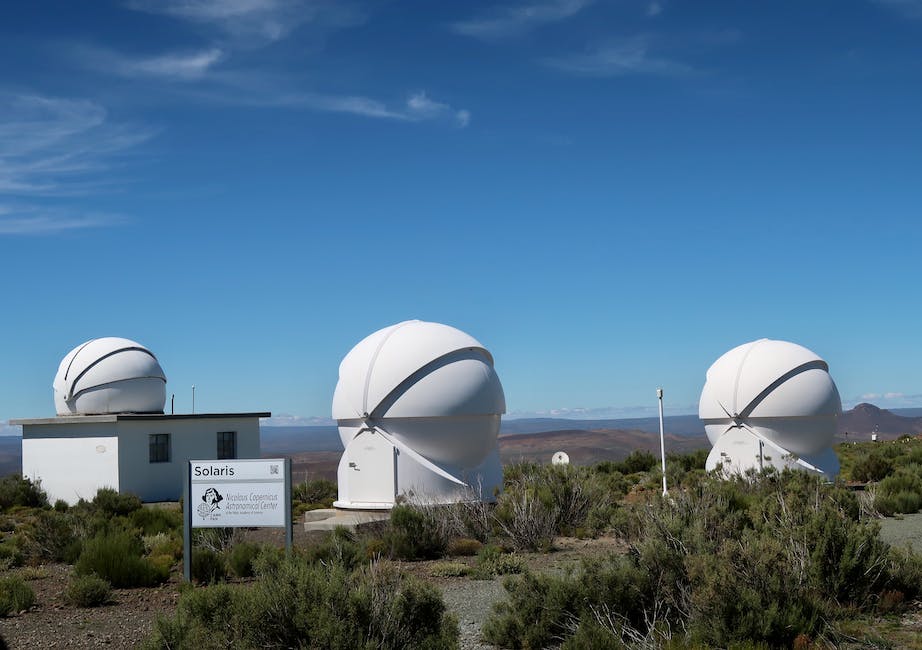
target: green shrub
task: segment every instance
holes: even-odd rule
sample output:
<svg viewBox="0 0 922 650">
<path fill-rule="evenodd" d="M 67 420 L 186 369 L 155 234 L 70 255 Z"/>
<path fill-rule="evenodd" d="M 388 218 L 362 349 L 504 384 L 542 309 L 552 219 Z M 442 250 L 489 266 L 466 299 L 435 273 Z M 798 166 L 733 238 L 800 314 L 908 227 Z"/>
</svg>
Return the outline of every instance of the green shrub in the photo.
<svg viewBox="0 0 922 650">
<path fill-rule="evenodd" d="M 21 578 L 17 576 L 4 576 L 0 578 L 0 616 L 5 617 L 13 613 L 17 613 L 29 609 L 35 603 L 35 594 L 31 587 Z"/>
<path fill-rule="evenodd" d="M 519 576 L 505 582 L 509 600 L 498 604 L 484 627 L 485 638 L 495 644 L 514 647 L 540 647 L 562 641 L 569 648 L 642 643 L 657 647 L 674 642 L 709 647 L 733 647 L 743 642 L 768 647 L 785 646 L 822 635 L 828 624 L 837 618 L 899 605 L 919 592 L 922 575 L 922 559 L 908 552 L 893 552 L 878 538 L 877 524 L 860 521 L 856 495 L 803 473 L 771 473 L 721 482 L 710 476 L 664 499 L 656 496 L 632 509 L 623 529 L 631 550 L 627 555 L 588 561 L 574 574 L 561 576 Z"/>
<path fill-rule="evenodd" d="M 435 519 L 431 516 L 429 508 L 409 505 L 396 505 L 391 511 L 391 517 L 383 538 L 388 546 L 390 557 L 408 560 L 425 559 L 436 559 L 445 553 L 447 543 Z"/>
<path fill-rule="evenodd" d="M 168 578 L 168 570 L 164 572 L 163 565 L 156 566 L 143 556 L 143 544 L 137 536 L 124 532 L 100 535 L 85 542 L 80 556 L 75 565 L 75 570 L 78 575 L 88 575 L 93 573 L 106 580 L 114 587 L 119 588 L 144 587 L 162 583 Z"/>
<path fill-rule="evenodd" d="M 478 540 L 466 538 L 458 538 L 450 541 L 447 546 L 447 555 L 452 556 L 472 556 L 477 554 L 484 545 Z"/>
<path fill-rule="evenodd" d="M 250 577 L 254 574 L 253 563 L 260 551 L 260 546 L 256 544 L 248 542 L 243 542 L 237 544 L 230 549 L 227 555 L 227 564 L 235 576 L 242 578 Z"/>
<path fill-rule="evenodd" d="M 146 535 L 142 537 L 142 541 L 145 553 L 149 556 L 170 556 L 175 560 L 181 559 L 183 551 L 183 541 L 176 533 L 170 533 L 160 532 L 152 535 Z"/>
<path fill-rule="evenodd" d="M 877 481 L 883 480 L 893 472 L 893 463 L 881 454 L 876 452 L 872 452 L 857 459 L 852 469 L 851 475 L 853 480 L 862 482 Z"/>
<path fill-rule="evenodd" d="M 82 543 L 78 534 L 80 525 L 75 516 L 68 512 L 63 513 L 55 510 L 40 511 L 35 518 L 23 528 L 24 550 L 30 560 L 36 562 L 62 562 L 70 564 L 75 562 L 80 553 Z"/>
<path fill-rule="evenodd" d="M 23 553 L 17 537 L 13 537 L 0 542 L 0 570 L 5 569 L 22 566 L 24 559 Z"/>
<path fill-rule="evenodd" d="M 483 547 L 478 554 L 477 561 L 478 573 L 483 577 L 487 578 L 499 575 L 510 575 L 523 573 L 527 570 L 527 566 L 523 559 L 517 555 L 504 553 L 501 548 L 493 545 L 488 545 Z"/>
<path fill-rule="evenodd" d="M 338 498 L 338 488 L 336 482 L 326 479 L 314 479 L 297 484 L 292 487 L 292 498 L 293 502 L 299 502 L 313 507 L 331 508 L 333 503 Z"/>
<path fill-rule="evenodd" d="M 434 577 L 462 577 L 471 573 L 471 568 L 466 564 L 459 562 L 437 562 L 430 567 L 429 574 Z"/>
<path fill-rule="evenodd" d="M 142 507 L 141 501 L 139 497 L 133 494 L 121 494 L 117 490 L 110 488 L 100 488 L 91 503 L 94 508 L 109 516 L 125 516 L 129 515 Z"/>
<path fill-rule="evenodd" d="M 366 553 L 354 532 L 342 526 L 338 526 L 318 543 L 306 548 L 304 552 L 305 559 L 310 562 L 329 562 L 338 564 L 348 569 L 352 569 L 363 563 L 367 557 Z"/>
<path fill-rule="evenodd" d="M 67 512 L 69 508 L 69 504 L 65 501 L 61 499 L 57 499 L 53 505 L 53 509 L 58 512 Z"/>
<path fill-rule="evenodd" d="M 439 593 L 432 587 L 400 574 L 394 567 L 376 563 L 351 571 L 335 563 L 308 563 L 294 559 L 284 559 L 270 572 L 260 575 L 250 588 L 217 585 L 188 591 L 181 596 L 175 617 L 158 619 L 148 648 L 304 647 L 347 648 L 457 648 L 457 623 L 447 614 Z"/>
<path fill-rule="evenodd" d="M 0 478 L 0 510 L 6 510 L 15 506 L 31 508 L 43 508 L 48 507 L 47 497 L 40 485 L 40 481 L 33 482 L 28 478 L 15 474 Z"/>
<path fill-rule="evenodd" d="M 918 512 L 922 506 L 922 471 L 917 465 L 912 465 L 901 468 L 891 475 L 881 481 L 878 486 L 874 504 L 876 509 L 882 514 L 888 516 L 900 513 L 908 514 Z"/>
<path fill-rule="evenodd" d="M 81 576 L 73 576 L 65 592 L 65 600 L 72 605 L 85 608 L 101 606 L 109 603 L 112 597 L 111 586 L 107 581 L 95 575 L 85 575 Z"/>
<path fill-rule="evenodd" d="M 141 530 L 143 535 L 153 535 L 161 533 L 175 533 L 181 537 L 183 522 L 181 510 L 164 507 L 146 506 L 135 510 L 130 513 L 130 519 L 132 526 Z"/>
<path fill-rule="evenodd" d="M 226 577 L 226 566 L 222 555 L 208 548 L 201 548 L 193 550 L 191 562 L 191 573 L 193 580 L 201 584 L 213 584 L 223 581 Z"/>
<path fill-rule="evenodd" d="M 657 466 L 659 460 L 651 452 L 643 450 L 635 450 L 628 455 L 624 460 L 613 464 L 612 469 L 626 475 L 641 472 L 646 472 Z"/>
</svg>

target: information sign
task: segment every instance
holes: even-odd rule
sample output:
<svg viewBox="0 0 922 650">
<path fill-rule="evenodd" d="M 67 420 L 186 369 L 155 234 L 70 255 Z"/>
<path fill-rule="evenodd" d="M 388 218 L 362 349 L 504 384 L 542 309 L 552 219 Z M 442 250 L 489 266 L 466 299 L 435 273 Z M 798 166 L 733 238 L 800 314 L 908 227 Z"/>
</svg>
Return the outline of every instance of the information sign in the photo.
<svg viewBox="0 0 922 650">
<path fill-rule="evenodd" d="M 274 459 L 193 460 L 188 462 L 184 493 L 184 573 L 187 580 L 191 579 L 191 528 L 276 527 L 286 528 L 286 547 L 290 552 L 292 540 L 290 459 Z"/>
</svg>

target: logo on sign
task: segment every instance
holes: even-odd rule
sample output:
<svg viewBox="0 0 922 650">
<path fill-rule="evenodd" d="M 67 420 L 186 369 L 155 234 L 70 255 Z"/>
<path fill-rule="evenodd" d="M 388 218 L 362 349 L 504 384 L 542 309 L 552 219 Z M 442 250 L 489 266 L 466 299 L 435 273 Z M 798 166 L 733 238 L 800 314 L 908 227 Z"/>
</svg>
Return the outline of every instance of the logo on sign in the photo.
<svg viewBox="0 0 922 650">
<path fill-rule="evenodd" d="M 220 507 L 220 503 L 224 498 L 215 487 L 209 487 L 202 496 L 202 501 L 197 508 L 198 515 L 204 519 L 216 519 L 219 514 Z"/>
</svg>

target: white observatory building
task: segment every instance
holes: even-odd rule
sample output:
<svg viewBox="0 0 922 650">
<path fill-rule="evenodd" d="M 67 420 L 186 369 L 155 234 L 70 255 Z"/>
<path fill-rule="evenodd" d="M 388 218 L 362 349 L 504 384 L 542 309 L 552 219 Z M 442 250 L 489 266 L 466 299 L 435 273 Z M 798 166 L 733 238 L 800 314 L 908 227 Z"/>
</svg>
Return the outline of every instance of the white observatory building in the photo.
<svg viewBox="0 0 922 650">
<path fill-rule="evenodd" d="M 251 413 L 164 415 L 166 377 L 155 355 L 139 343 L 124 338 L 106 337 L 91 340 L 77 347 L 63 358 L 53 383 L 56 417 L 13 420 L 13 424 L 23 425 L 22 460 L 23 475 L 40 482 L 52 503 L 59 498 L 73 505 L 81 498 L 92 499 L 99 488 L 109 487 L 124 493 L 134 493 L 144 501 L 176 501 L 182 493 L 182 479 L 186 461 L 193 459 L 257 458 L 260 452 L 259 417 L 268 417 L 270 413 Z"/>
<path fill-rule="evenodd" d="M 401 495 L 426 503 L 446 503 L 475 498 L 493 501 L 495 492 L 502 488 L 502 472 L 497 443 L 501 417 L 506 407 L 502 386 L 494 369 L 492 355 L 473 337 L 448 325 L 411 320 L 381 329 L 359 342 L 342 360 L 331 412 L 337 423 L 345 450 L 338 468 L 339 499 L 334 506 L 347 509 L 390 509 Z"/>
<path fill-rule="evenodd" d="M 770 467 L 800 469 L 832 479 L 839 473 L 839 460 L 831 447 L 836 430 L 836 421 L 841 412 L 841 400 L 825 361 L 808 349 L 790 342 L 762 339 L 735 347 L 723 355 L 708 370 L 699 405 L 699 414 L 713 447 L 706 461 L 706 469 L 711 472 L 720 465 L 725 476 Z"/>
</svg>

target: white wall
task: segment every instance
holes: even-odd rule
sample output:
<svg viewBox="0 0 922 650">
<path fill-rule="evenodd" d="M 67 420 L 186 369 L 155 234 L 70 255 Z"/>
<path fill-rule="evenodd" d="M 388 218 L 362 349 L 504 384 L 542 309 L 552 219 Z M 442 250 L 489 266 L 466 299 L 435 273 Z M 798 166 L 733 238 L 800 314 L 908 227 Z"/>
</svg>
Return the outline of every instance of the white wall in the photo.
<svg viewBox="0 0 922 650">
<path fill-rule="evenodd" d="M 75 422 L 73 418 L 65 418 L 45 424 L 23 424 L 23 475 L 32 479 L 40 479 L 51 501 L 62 499 L 72 504 L 81 498 L 92 499 L 100 487 L 112 487 L 123 493 L 136 493 L 144 502 L 178 500 L 183 490 L 183 473 L 187 460 L 214 459 L 217 455 L 217 432 L 236 431 L 237 458 L 260 458 L 259 420 L 255 417 L 201 418 L 185 418 L 178 416 L 159 419 L 122 419 L 105 422 Z M 149 434 L 170 433 L 171 448 L 170 463 L 149 463 Z"/>
<path fill-rule="evenodd" d="M 100 487 L 119 489 L 119 474 L 118 470 L 119 440 L 116 436 L 114 423 L 101 423 L 93 425 L 78 425 L 84 432 L 75 432 L 73 427 L 66 427 L 68 431 L 55 431 L 56 437 L 24 437 L 22 443 L 23 475 L 34 480 L 39 479 L 51 503 L 60 498 L 73 505 L 81 498 L 92 499 Z M 86 429 L 93 429 L 98 435 L 90 435 Z M 44 429 L 57 427 L 40 427 Z"/>
<path fill-rule="evenodd" d="M 172 418 L 160 420 L 119 420 L 119 483 L 121 491 L 137 494 L 144 502 L 161 501 L 177 501 L 182 495 L 182 482 L 187 460 L 215 459 L 217 455 L 217 431 L 237 431 L 237 458 L 259 458 L 259 418 Z M 170 462 L 154 463 L 149 462 L 149 434 L 170 433 Z"/>
</svg>

